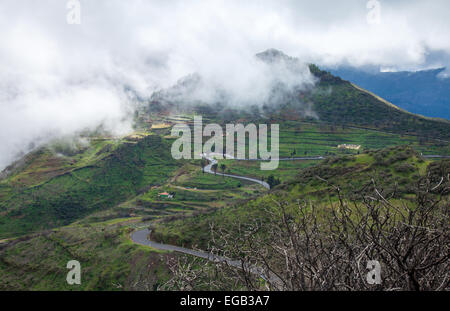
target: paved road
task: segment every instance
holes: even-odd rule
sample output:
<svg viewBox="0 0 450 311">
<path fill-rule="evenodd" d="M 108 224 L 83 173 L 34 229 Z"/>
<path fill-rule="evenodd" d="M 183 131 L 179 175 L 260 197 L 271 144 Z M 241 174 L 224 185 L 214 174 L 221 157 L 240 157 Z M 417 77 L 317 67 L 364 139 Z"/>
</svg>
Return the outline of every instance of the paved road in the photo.
<svg viewBox="0 0 450 311">
<path fill-rule="evenodd" d="M 243 266 L 242 262 L 238 260 L 234 260 L 206 252 L 190 249 L 172 245 L 159 243 L 151 241 L 148 238 L 151 232 L 149 229 L 144 229 L 133 232 L 131 236 L 132 241 L 135 243 L 151 247 L 160 250 L 173 251 L 190 255 L 216 262 L 225 262 L 229 265 L 241 269 L 245 268 L 252 273 L 260 276 L 265 280 L 270 279 L 272 284 L 281 289 L 282 283 L 278 277 L 271 273 L 267 277 L 263 270 L 257 267 L 253 267 Z M 228 174 L 216 173 L 212 170 L 212 166 L 219 162 L 210 155 L 204 155 L 202 156 L 210 162 L 204 169 L 205 172 L 211 174 L 245 180 L 260 184 L 267 189 L 270 189 L 269 184 L 261 180 L 248 177 Z M 277 160 L 283 161 L 304 160 L 320 160 L 325 159 L 322 157 L 302 157 L 298 158 L 281 158 Z M 235 160 L 244 161 L 247 159 L 236 159 Z M 249 160 L 252 161 L 260 161 L 258 160 Z"/>
<path fill-rule="evenodd" d="M 268 183 L 261 180 L 243 176 L 224 174 L 218 172 L 216 173 L 212 170 L 212 166 L 218 163 L 218 161 L 213 158 L 209 156 L 205 155 L 204 157 L 211 162 L 206 166 L 204 167 L 204 171 L 207 173 L 212 174 L 216 174 L 220 176 L 229 177 L 238 179 L 245 180 L 252 182 L 257 183 L 261 185 L 267 189 L 270 189 L 270 185 Z"/>
<path fill-rule="evenodd" d="M 267 276 L 262 269 L 255 267 L 243 266 L 242 262 L 238 260 L 234 260 L 206 252 L 190 249 L 172 245 L 159 243 L 151 241 L 148 238 L 151 232 L 149 229 L 144 229 L 133 232 L 131 236 L 132 241 L 135 243 L 151 247 L 160 250 L 173 251 L 190 255 L 216 262 L 225 262 L 229 265 L 241 269 L 245 268 L 252 273 L 260 276 L 265 280 L 270 279 L 272 284 L 278 288 L 282 288 L 282 282 L 277 276 L 271 273 Z M 248 177 L 228 174 L 216 173 L 212 170 L 212 166 L 219 162 L 210 155 L 204 155 L 202 156 L 210 162 L 204 169 L 205 172 L 211 174 L 245 180 L 260 184 L 267 189 L 270 189 L 269 184 L 261 180 Z M 320 160 L 325 159 L 322 157 L 303 157 L 299 158 L 281 158 L 277 160 L 283 161 L 304 160 Z M 237 160 L 244 161 L 247 159 L 234 159 Z M 257 160 L 249 160 L 252 161 L 259 161 Z"/>
<path fill-rule="evenodd" d="M 267 189 L 270 189 L 270 185 L 268 183 L 261 180 L 248 177 L 228 174 L 219 173 L 219 172 L 215 173 L 211 167 L 219 162 L 213 158 L 210 154 L 205 156 L 205 154 L 202 156 L 210 162 L 204 169 L 205 173 L 214 174 L 221 176 L 234 178 L 248 181 L 260 184 Z M 271 159 L 273 160 L 284 161 L 307 160 L 322 160 L 325 158 L 321 156 L 315 157 L 305 157 L 287 158 Z M 260 159 L 245 159 L 233 158 L 227 155 L 226 154 L 227 159 L 233 159 L 237 161 L 263 161 Z"/>
<path fill-rule="evenodd" d="M 156 249 L 170 251 L 174 251 L 206 259 L 213 261 L 227 261 L 229 264 L 234 266 L 240 263 L 236 261 L 230 261 L 222 257 L 216 256 L 209 253 L 185 248 L 172 245 L 164 244 L 159 243 L 151 241 L 148 238 L 151 232 L 149 229 L 144 229 L 137 231 L 133 232 L 131 236 L 132 241 L 138 244 L 149 246 Z"/>
<path fill-rule="evenodd" d="M 422 155 L 422 157 L 430 159 L 450 159 L 450 156 L 433 155 Z"/>
<path fill-rule="evenodd" d="M 313 156 L 311 157 L 302 157 L 284 158 L 273 158 L 272 160 L 284 161 L 288 161 L 305 160 L 324 160 L 325 158 L 321 156 Z M 268 161 L 270 160 L 256 159 L 244 159 L 236 158 L 233 160 L 240 161 Z"/>
<path fill-rule="evenodd" d="M 158 250 L 173 251 L 190 255 L 197 257 L 206 259 L 210 261 L 217 262 L 226 262 L 230 266 L 240 269 L 244 268 L 248 271 L 254 274 L 258 275 L 266 281 L 270 279 L 272 284 L 277 287 L 281 288 L 282 283 L 278 277 L 271 273 L 267 277 L 263 270 L 257 267 L 250 267 L 246 265 L 243 266 L 242 262 L 238 260 L 234 260 L 220 256 L 205 252 L 181 247 L 177 246 L 159 243 L 151 241 L 148 238 L 151 232 L 149 229 L 142 229 L 144 230 L 139 230 L 132 233 L 131 238 L 133 242 L 142 245 L 149 246 Z"/>
<path fill-rule="evenodd" d="M 277 276 L 272 273 L 266 274 L 263 270 L 258 267 L 253 267 L 243 266 L 241 261 L 237 260 L 234 260 L 206 252 L 185 248 L 177 246 L 159 243 L 151 241 L 148 238 L 151 232 L 148 228 L 147 229 L 139 230 L 132 233 L 131 238 L 134 243 L 149 246 L 158 250 L 173 251 L 190 255 L 216 262 L 225 262 L 229 265 L 241 269 L 245 268 L 252 273 L 260 276 L 265 280 L 271 280 L 272 285 L 279 289 L 283 288 L 283 283 Z M 257 183 L 270 190 L 270 186 L 266 182 L 256 179 L 243 176 L 232 175 L 228 174 L 216 173 L 215 174 L 211 167 L 219 162 L 210 156 L 204 155 L 205 158 L 210 162 L 204 169 L 206 173 L 245 180 Z M 299 160 L 323 160 L 323 157 L 301 157 L 299 158 L 287 158 L 279 159 L 280 161 Z M 450 158 L 450 156 L 428 155 L 423 157 L 427 158 Z M 246 159 L 234 159 L 237 160 L 243 161 Z M 252 161 L 259 161 L 257 160 L 249 160 Z"/>
</svg>

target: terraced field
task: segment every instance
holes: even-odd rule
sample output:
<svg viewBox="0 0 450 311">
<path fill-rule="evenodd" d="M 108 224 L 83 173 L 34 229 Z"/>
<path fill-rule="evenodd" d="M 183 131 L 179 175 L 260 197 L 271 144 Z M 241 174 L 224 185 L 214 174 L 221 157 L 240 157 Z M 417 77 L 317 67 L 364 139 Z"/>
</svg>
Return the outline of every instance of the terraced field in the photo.
<svg viewBox="0 0 450 311">
<path fill-rule="evenodd" d="M 164 127 L 141 131 L 123 138 L 91 137 L 90 143 L 75 150 L 69 150 L 61 143 L 37 150 L 9 169 L 8 175 L 0 181 L 0 288 L 19 289 L 69 289 L 65 284 L 65 262 L 70 258 L 78 258 L 87 269 L 82 289 L 156 289 L 169 278 L 167 263 L 179 255 L 132 244 L 129 238 L 132 230 L 153 227 L 152 239 L 169 244 L 184 246 L 198 245 L 206 248 L 210 240 L 208 227 L 211 222 L 235 221 L 253 217 L 261 204 L 268 204 L 272 192 L 248 181 L 203 173 L 200 160 L 173 160 L 170 154 L 170 147 L 174 139 L 167 124 L 188 121 L 189 117 L 175 121 L 167 119 L 160 120 Z M 423 161 L 409 153 L 404 159 L 397 159 L 403 151 L 390 151 L 381 154 L 370 150 L 388 146 L 409 145 L 426 154 L 449 155 L 449 145 L 435 140 L 363 129 L 334 126 L 312 122 L 287 121 L 281 126 L 280 141 L 280 157 L 324 156 L 325 160 L 308 160 L 280 161 L 278 169 L 271 171 L 261 171 L 259 161 L 219 160 L 219 167 L 225 163 L 225 173 L 267 180 L 271 175 L 282 183 L 281 187 L 289 187 L 288 197 L 322 198 L 329 186 L 302 174 L 307 172 L 326 177 L 323 173 L 337 171 L 344 176 L 339 180 L 351 190 L 359 187 L 364 180 L 344 175 L 357 169 L 363 173 L 365 167 L 376 167 L 376 175 L 407 191 L 414 169 L 423 174 L 432 161 Z M 336 148 L 340 144 L 361 144 L 360 151 Z M 398 160 L 384 164 L 384 158 L 390 159 L 394 157 Z M 170 193 L 171 198 L 160 197 L 162 192 Z M 353 160 L 346 157 L 360 152 Z M 281 192 L 277 186 L 274 193 Z M 41 251 L 33 253 L 35 247 Z M 50 259 L 41 261 L 42 256 Z"/>
</svg>

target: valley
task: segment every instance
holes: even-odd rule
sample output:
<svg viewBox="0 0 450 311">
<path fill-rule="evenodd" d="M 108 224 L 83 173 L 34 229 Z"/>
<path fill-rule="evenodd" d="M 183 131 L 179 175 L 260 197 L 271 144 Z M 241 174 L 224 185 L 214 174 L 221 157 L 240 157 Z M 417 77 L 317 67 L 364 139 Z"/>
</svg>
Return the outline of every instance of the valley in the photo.
<svg viewBox="0 0 450 311">
<path fill-rule="evenodd" d="M 271 223 L 270 212 L 278 213 L 285 203 L 292 218 L 297 204 L 305 204 L 325 215 L 347 200 L 356 210 L 365 208 L 367 198 L 375 196 L 379 202 L 384 200 L 395 208 L 414 206 L 421 195 L 415 187 L 428 177 L 434 190 L 427 190 L 434 201 L 439 196 L 438 206 L 449 206 L 448 184 L 450 145 L 450 122 L 424 118 L 397 109 L 340 79 L 311 65 L 311 70 L 319 80 L 315 89 L 297 94 L 302 101 L 289 100 L 277 107 L 262 107 L 259 112 L 236 108 L 194 106 L 191 111 L 172 111 L 174 104 L 169 101 L 149 102 L 137 109 L 134 133 L 121 137 L 98 133 L 89 133 L 75 139 L 61 139 L 36 149 L 5 169 L 0 180 L 0 288 L 6 290 L 161 290 L 174 289 L 175 268 L 183 260 L 193 260 L 189 254 L 199 257 L 192 265 L 193 273 L 201 271 L 209 275 L 217 263 L 204 261 L 204 251 L 234 259 L 240 256 L 231 250 L 219 248 L 212 229 L 228 232 L 231 243 L 242 243 L 245 252 L 249 246 L 235 236 L 243 227 L 261 225 L 262 230 L 254 234 L 256 240 L 269 238 L 264 226 Z M 169 152 L 175 137 L 170 136 L 172 127 L 180 123 L 192 124 L 195 115 L 201 115 L 206 123 L 280 123 L 280 159 L 278 170 L 262 172 L 259 161 L 228 159 L 174 160 Z M 80 260 L 83 271 L 82 287 L 71 287 L 65 281 L 65 263 L 72 259 Z M 310 101 L 318 114 L 317 118 L 301 116 L 304 101 Z M 246 289 L 249 284 L 218 281 L 222 289 Z M 201 282 L 190 289 L 203 290 L 210 289 Z M 259 285 L 252 289 L 264 289 L 264 282 L 259 280 Z M 274 272 L 281 268 L 275 263 Z M 234 271 L 225 270 L 226 276 Z M 157 105 L 159 112 L 152 111 Z"/>
</svg>

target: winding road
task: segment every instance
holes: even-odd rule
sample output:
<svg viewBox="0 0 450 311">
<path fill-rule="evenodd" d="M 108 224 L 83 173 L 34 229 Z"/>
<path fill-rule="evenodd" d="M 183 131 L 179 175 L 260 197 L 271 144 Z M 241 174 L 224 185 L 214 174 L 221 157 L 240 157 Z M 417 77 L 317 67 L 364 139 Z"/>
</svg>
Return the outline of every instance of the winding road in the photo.
<svg viewBox="0 0 450 311">
<path fill-rule="evenodd" d="M 173 251 L 194 256 L 216 262 L 225 262 L 230 266 L 246 270 L 258 275 L 265 280 L 270 280 L 273 285 L 281 289 L 282 283 L 281 281 L 277 276 L 272 273 L 268 273 L 268 275 L 259 267 L 254 267 L 245 266 L 240 260 L 234 260 L 202 251 L 166 244 L 159 243 L 149 240 L 149 236 L 151 232 L 149 229 L 137 230 L 131 234 L 131 240 L 135 243 L 151 247 L 160 250 Z M 219 173 L 213 172 L 212 167 L 219 162 L 211 156 L 213 155 L 203 155 L 204 158 L 210 162 L 203 170 L 207 173 L 227 177 L 250 181 L 261 185 L 267 189 L 270 189 L 270 185 L 264 181 L 253 178 L 242 176 Z M 325 159 L 322 157 L 304 157 L 300 158 L 283 158 L 277 159 L 280 161 L 309 160 L 320 160 Z M 242 162 L 245 159 L 234 159 Z M 255 159 L 250 161 L 259 161 Z"/>
<path fill-rule="evenodd" d="M 450 159 L 450 156 L 434 155 L 423 155 L 421 156 L 427 159 Z"/>
<path fill-rule="evenodd" d="M 173 251 L 190 255 L 210 260 L 211 261 L 222 262 L 226 262 L 230 265 L 236 267 L 240 267 L 241 263 L 239 261 L 235 261 L 222 257 L 214 255 L 210 253 L 194 250 L 172 245 L 164 244 L 159 243 L 151 241 L 148 238 L 152 230 L 146 229 L 142 229 L 144 230 L 139 230 L 132 233 L 131 238 L 133 242 L 139 244 L 151 247 L 160 250 Z"/>
<path fill-rule="evenodd" d="M 272 273 L 266 275 L 261 268 L 244 266 L 240 260 L 234 260 L 202 251 L 190 249 L 182 247 L 154 242 L 148 239 L 151 232 L 149 229 L 137 230 L 131 234 L 131 238 L 134 243 L 151 247 L 159 250 L 172 251 L 186 254 L 216 262 L 225 262 L 230 266 L 246 270 L 258 275 L 267 281 L 269 279 L 274 286 L 278 288 L 282 288 L 282 282 L 277 276 Z M 202 156 L 210 162 L 203 170 L 207 173 L 222 176 L 245 180 L 259 184 L 268 189 L 270 189 L 269 184 L 263 181 L 249 177 L 219 173 L 215 173 L 212 169 L 213 165 L 218 164 L 218 161 L 213 158 L 212 155 L 204 155 Z M 320 156 L 318 157 L 284 158 L 277 159 L 280 161 L 309 160 L 322 160 L 325 158 Z M 430 156 L 422 156 L 425 158 L 450 158 L 450 156 L 428 155 Z M 244 159 L 234 159 L 238 161 L 244 161 Z M 258 161 L 257 159 L 249 161 Z"/>
<path fill-rule="evenodd" d="M 215 164 L 218 164 L 218 161 L 211 156 L 214 154 L 202 154 L 203 157 L 211 163 L 204 167 L 204 171 L 207 173 L 221 176 L 244 180 L 250 181 L 261 185 L 267 189 L 270 189 L 270 185 L 268 183 L 258 179 L 242 176 L 237 175 L 225 174 L 213 171 L 212 168 Z M 319 156 L 317 157 L 307 157 L 287 158 L 271 159 L 273 160 L 284 161 L 307 160 L 323 160 L 325 157 Z M 263 161 L 260 159 L 245 159 L 233 158 L 227 154 L 226 157 L 228 159 L 233 159 L 237 161 Z"/>
<path fill-rule="evenodd" d="M 249 266 L 244 264 L 239 260 L 234 260 L 221 256 L 215 255 L 211 253 L 204 252 L 172 245 L 164 244 L 159 243 L 151 241 L 148 238 L 152 230 L 146 229 L 142 229 L 144 230 L 139 230 L 132 233 L 131 238 L 133 242 L 142 245 L 151 247 L 159 250 L 172 251 L 178 252 L 209 260 L 210 261 L 220 263 L 225 263 L 230 266 L 240 269 L 244 269 L 249 272 L 253 274 L 258 275 L 266 281 L 270 280 L 271 284 L 277 288 L 281 288 L 283 282 L 274 274 L 269 272 L 268 275 L 261 268 L 253 266 Z"/>
<path fill-rule="evenodd" d="M 245 180 L 252 182 L 257 183 L 261 185 L 267 189 L 270 189 L 270 185 L 268 183 L 261 180 L 243 176 L 234 175 L 219 173 L 215 173 L 212 169 L 212 167 L 216 164 L 218 164 L 218 161 L 211 157 L 205 154 L 204 158 L 208 160 L 210 163 L 206 166 L 204 168 L 204 172 L 211 174 L 238 179 Z"/>
</svg>

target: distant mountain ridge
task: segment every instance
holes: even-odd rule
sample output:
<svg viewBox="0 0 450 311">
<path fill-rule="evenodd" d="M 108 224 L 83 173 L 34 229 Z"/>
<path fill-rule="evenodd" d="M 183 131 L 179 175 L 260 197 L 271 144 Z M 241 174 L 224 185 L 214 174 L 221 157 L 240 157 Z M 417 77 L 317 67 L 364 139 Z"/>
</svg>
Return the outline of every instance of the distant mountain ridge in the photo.
<svg viewBox="0 0 450 311">
<path fill-rule="evenodd" d="M 282 115 L 288 110 L 290 118 L 295 118 L 296 106 L 302 107 L 306 103 L 312 103 L 312 108 L 318 117 L 319 121 L 347 126 L 354 126 L 404 134 L 440 139 L 450 141 L 450 121 L 443 119 L 431 119 L 413 113 L 386 100 L 378 93 L 366 91 L 364 87 L 351 81 L 347 81 L 341 77 L 320 68 L 311 63 L 308 67 L 317 80 L 315 88 L 296 94 L 297 99 L 293 101 L 291 96 L 287 101 L 277 108 Z M 280 51 L 271 49 L 256 55 L 259 59 L 271 63 L 279 61 L 294 65 L 300 61 L 295 58 L 286 55 Z"/>
<path fill-rule="evenodd" d="M 309 64 L 309 70 L 315 80 L 315 84 L 305 88 L 289 88 L 281 83 L 274 86 L 270 91 L 271 96 L 259 105 L 232 107 L 228 105 L 226 94 L 217 97 L 215 102 L 191 101 L 191 94 L 196 93 L 197 89 L 204 86 L 204 79 L 196 73 L 179 80 L 177 84 L 171 88 L 154 93 L 148 102 L 147 111 L 170 113 L 177 110 L 194 111 L 203 115 L 208 115 L 222 121 L 231 122 L 238 120 L 256 122 L 260 120 L 269 120 L 280 123 L 286 120 L 304 120 L 327 123 L 337 125 L 358 127 L 396 133 L 450 141 L 450 121 L 443 119 L 435 119 L 424 117 L 384 100 L 380 94 L 376 93 L 353 81 L 348 81 L 313 64 Z M 280 50 L 270 49 L 254 56 L 269 65 L 284 66 L 292 74 L 301 73 L 306 64 L 295 58 L 287 55 Z M 303 81 L 299 75 L 299 84 Z"/>
<path fill-rule="evenodd" d="M 443 78 L 442 74 L 447 68 L 442 68 L 413 72 L 404 71 L 398 72 L 379 72 L 371 71 L 350 67 L 343 67 L 335 69 L 327 69 L 332 73 L 341 77 L 384 98 L 397 106 L 410 112 L 423 115 L 429 117 L 442 118 L 450 120 L 450 78 Z"/>
</svg>

